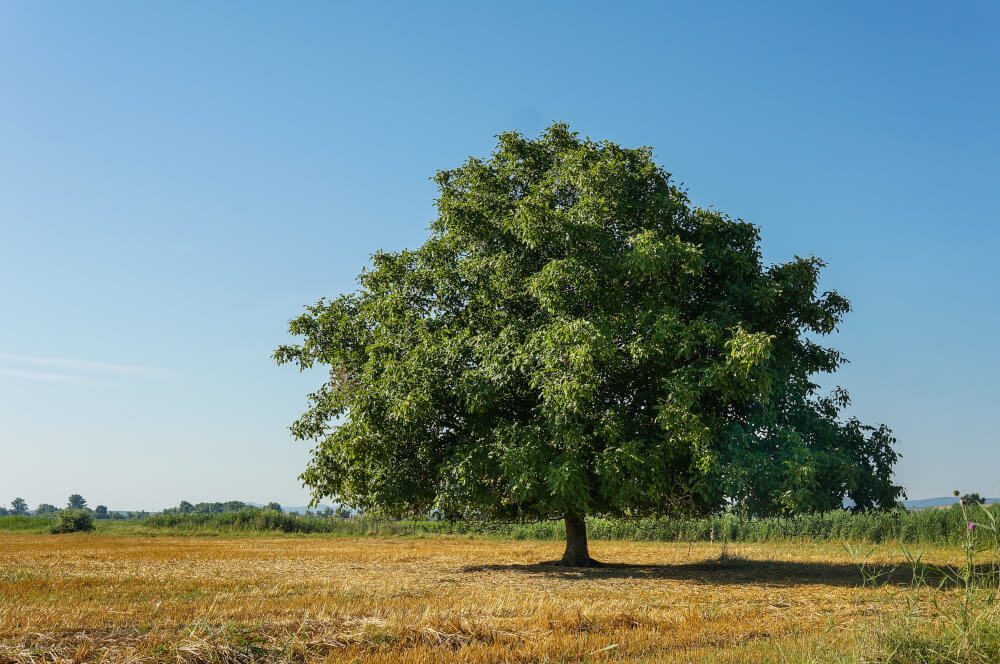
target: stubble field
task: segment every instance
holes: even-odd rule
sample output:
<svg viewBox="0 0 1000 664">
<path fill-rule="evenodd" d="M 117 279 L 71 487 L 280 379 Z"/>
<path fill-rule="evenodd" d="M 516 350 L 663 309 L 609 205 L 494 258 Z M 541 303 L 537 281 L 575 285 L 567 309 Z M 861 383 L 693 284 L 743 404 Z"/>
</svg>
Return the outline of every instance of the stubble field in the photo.
<svg viewBox="0 0 1000 664">
<path fill-rule="evenodd" d="M 560 557 L 559 543 L 452 539 L 216 538 L 79 535 L 54 536 L 0 533 L 0 662 L 249 662 L 253 661 L 398 662 L 755 662 L 808 661 L 851 650 L 864 624 L 897 607 L 902 586 L 892 582 L 866 586 L 855 556 L 834 544 L 717 544 L 591 542 L 591 554 L 611 565 L 599 569 L 573 570 L 538 563 Z M 868 553 L 868 563 L 902 564 L 892 546 Z"/>
</svg>

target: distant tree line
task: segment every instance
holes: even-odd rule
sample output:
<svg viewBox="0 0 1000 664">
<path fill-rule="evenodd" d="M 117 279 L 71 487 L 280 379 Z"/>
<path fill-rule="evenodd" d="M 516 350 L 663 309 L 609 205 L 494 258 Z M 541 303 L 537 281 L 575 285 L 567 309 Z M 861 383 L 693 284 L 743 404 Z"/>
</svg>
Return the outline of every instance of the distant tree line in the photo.
<svg viewBox="0 0 1000 664">
<path fill-rule="evenodd" d="M 73 494 L 68 497 L 65 510 L 78 510 L 88 512 L 94 519 L 113 519 L 136 518 L 136 514 L 143 517 L 149 513 L 143 512 L 111 513 L 105 505 L 99 505 L 92 509 L 88 508 L 86 499 L 81 494 Z M 30 514 L 27 503 L 23 498 L 17 497 L 12 500 L 10 509 L 0 506 L 0 516 L 26 516 Z M 51 517 L 57 516 L 60 512 L 59 508 L 51 504 L 41 502 L 34 511 L 34 516 Z"/>
<path fill-rule="evenodd" d="M 22 498 L 18 497 L 12 500 L 10 509 L 0 507 L 0 515 L 5 516 L 9 515 L 14 516 L 28 515 L 28 509 L 26 501 Z"/>
<path fill-rule="evenodd" d="M 92 509 L 88 506 L 87 501 L 82 495 L 75 493 L 68 497 L 66 507 L 62 510 L 54 505 L 46 503 L 39 504 L 33 512 L 34 516 L 45 517 L 57 517 L 61 511 L 76 510 L 89 513 L 94 520 L 132 520 L 146 518 L 150 513 L 142 510 L 136 511 L 111 511 L 104 505 L 98 505 Z M 183 499 L 178 506 L 164 509 L 162 514 L 220 514 L 240 511 L 247 509 L 257 509 L 284 512 L 279 502 L 269 502 L 262 509 L 241 501 L 211 502 L 201 502 L 194 504 Z M 10 504 L 10 508 L 0 505 L 0 516 L 27 516 L 32 514 L 26 501 L 20 497 L 15 497 Z M 307 510 L 305 516 L 348 518 L 352 516 L 351 511 L 345 508 L 334 509 L 325 507 L 315 512 Z"/>
<path fill-rule="evenodd" d="M 284 511 L 280 503 L 273 501 L 268 503 L 262 508 L 240 501 L 214 502 L 201 502 L 194 504 L 183 499 L 178 506 L 164 509 L 160 514 L 221 514 L 241 511 L 248 509 L 257 509 L 280 512 Z M 328 506 L 314 512 L 310 510 L 306 511 L 305 516 L 316 516 L 324 518 L 348 518 L 352 515 L 349 509 L 343 508 L 333 509 Z M 293 511 L 289 514 L 298 515 L 298 511 Z"/>
<path fill-rule="evenodd" d="M 986 504 L 987 499 L 981 496 L 976 492 L 968 493 L 963 495 L 960 499 L 965 504 Z"/>
<path fill-rule="evenodd" d="M 177 507 L 173 507 L 162 510 L 162 514 L 217 514 L 242 510 L 251 506 L 241 501 L 213 502 L 201 502 L 194 504 L 186 500 L 182 500 Z"/>
</svg>

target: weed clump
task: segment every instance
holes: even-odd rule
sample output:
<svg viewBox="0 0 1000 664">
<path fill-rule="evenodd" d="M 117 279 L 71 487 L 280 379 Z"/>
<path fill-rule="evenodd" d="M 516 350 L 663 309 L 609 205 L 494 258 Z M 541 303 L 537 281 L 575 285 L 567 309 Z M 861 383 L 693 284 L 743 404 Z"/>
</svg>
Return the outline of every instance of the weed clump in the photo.
<svg viewBox="0 0 1000 664">
<path fill-rule="evenodd" d="M 954 513 L 961 516 L 961 524 L 951 540 L 960 542 L 964 561 L 960 566 L 934 566 L 921 562 L 922 552 L 914 555 L 904 549 L 912 569 L 911 594 L 905 598 L 905 605 L 891 618 L 874 625 L 865 641 L 861 661 L 869 664 L 994 664 L 1000 661 L 1000 528 L 1000 519 L 995 510 L 963 498 Z M 865 573 L 866 578 L 875 579 L 877 574 Z M 930 598 L 927 607 L 927 590 Z"/>
</svg>

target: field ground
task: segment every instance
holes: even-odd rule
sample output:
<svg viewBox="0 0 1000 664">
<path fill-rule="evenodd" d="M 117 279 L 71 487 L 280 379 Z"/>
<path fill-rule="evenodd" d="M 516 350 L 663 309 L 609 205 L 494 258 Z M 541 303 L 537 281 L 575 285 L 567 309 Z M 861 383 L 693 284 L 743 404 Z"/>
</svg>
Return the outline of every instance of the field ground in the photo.
<svg viewBox="0 0 1000 664">
<path fill-rule="evenodd" d="M 798 543 L 747 544 L 591 542 L 591 554 L 611 566 L 580 571 L 538 564 L 561 556 L 560 543 L 447 538 L 417 539 L 131 537 L 88 534 L 58 535 L 0 533 L 0 662 L 241 662 L 264 661 L 394 662 L 769 662 L 818 660 L 856 648 L 856 636 L 874 617 L 898 609 L 907 570 L 885 584 L 866 585 L 856 557 L 836 544 Z M 903 566 L 899 546 L 887 545 L 868 550 L 867 562 Z"/>
</svg>

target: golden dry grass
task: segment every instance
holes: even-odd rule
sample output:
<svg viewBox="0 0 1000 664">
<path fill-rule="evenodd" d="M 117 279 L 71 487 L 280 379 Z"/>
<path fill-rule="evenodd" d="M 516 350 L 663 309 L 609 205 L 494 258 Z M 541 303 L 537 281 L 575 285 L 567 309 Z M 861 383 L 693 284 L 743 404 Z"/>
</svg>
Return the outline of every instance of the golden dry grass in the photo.
<svg viewBox="0 0 1000 664">
<path fill-rule="evenodd" d="M 89 535 L 29 535 L 0 533 L 0 662 L 239 662 L 262 661 L 391 662 L 753 662 L 796 661 L 851 645 L 856 626 L 892 606 L 897 586 L 864 587 L 855 560 L 836 546 L 809 544 L 729 545 L 729 560 L 720 561 L 720 544 L 591 543 L 592 554 L 613 566 L 579 571 L 537 564 L 561 555 L 559 543 L 447 539 L 157 538 Z M 889 546 L 874 557 L 901 564 Z"/>
</svg>

